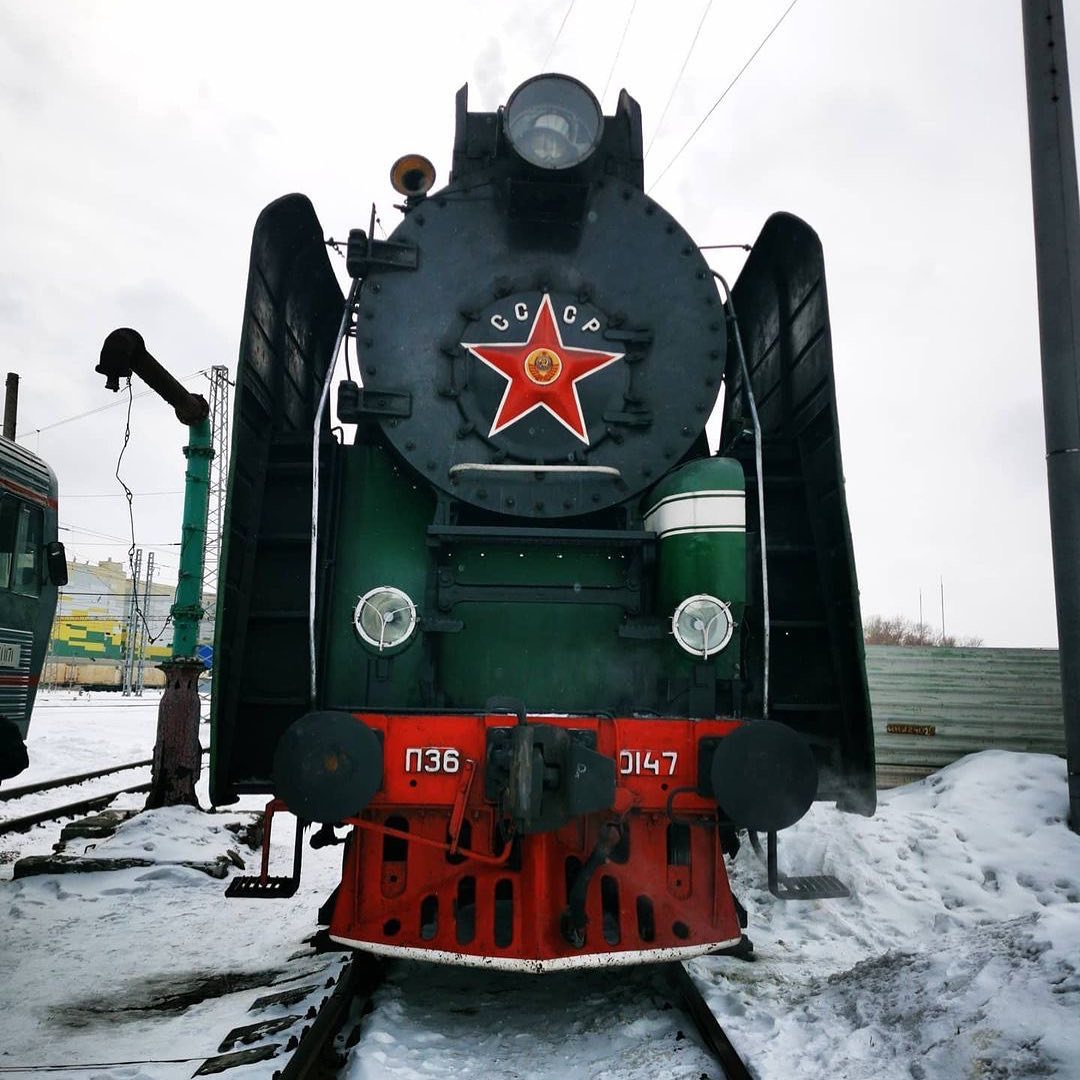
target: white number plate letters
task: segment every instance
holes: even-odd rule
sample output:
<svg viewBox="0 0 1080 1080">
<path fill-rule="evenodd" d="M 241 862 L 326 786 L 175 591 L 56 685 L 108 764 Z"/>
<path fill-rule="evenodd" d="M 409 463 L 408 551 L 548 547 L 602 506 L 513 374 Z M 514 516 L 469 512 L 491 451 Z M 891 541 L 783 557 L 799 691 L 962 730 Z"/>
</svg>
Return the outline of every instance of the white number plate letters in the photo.
<svg viewBox="0 0 1080 1080">
<path fill-rule="evenodd" d="M 456 748 L 448 747 L 408 747 L 405 752 L 405 772 L 409 773 L 448 774 L 457 773 L 461 767 L 460 751 Z"/>
<path fill-rule="evenodd" d="M 656 752 L 649 750 L 621 750 L 619 756 L 619 771 L 621 775 L 662 775 L 671 776 L 675 774 L 678 758 L 678 751 L 668 751 Z"/>
</svg>

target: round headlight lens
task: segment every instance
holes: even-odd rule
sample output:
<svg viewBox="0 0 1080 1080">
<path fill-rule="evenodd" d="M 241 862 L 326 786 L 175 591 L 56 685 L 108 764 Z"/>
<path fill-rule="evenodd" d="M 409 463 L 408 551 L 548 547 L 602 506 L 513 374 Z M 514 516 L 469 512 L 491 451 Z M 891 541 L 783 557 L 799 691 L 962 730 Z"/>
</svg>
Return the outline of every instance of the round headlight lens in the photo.
<svg viewBox="0 0 1080 1080">
<path fill-rule="evenodd" d="M 728 605 L 709 594 L 698 594 L 685 599 L 677 608 L 672 619 L 672 631 L 678 644 L 689 653 L 706 658 L 723 649 L 733 637 L 734 622 Z"/>
<path fill-rule="evenodd" d="M 556 170 L 569 168 L 586 160 L 594 151 L 599 143 L 603 128 L 603 116 L 599 104 L 588 88 L 573 78 L 561 75 L 541 75 L 527 81 L 515 90 L 506 106 L 505 117 L 507 135 L 514 150 L 526 161 L 541 168 Z"/>
<path fill-rule="evenodd" d="M 367 643 L 380 651 L 400 645 L 409 639 L 414 632 L 417 624 L 416 608 L 409 596 L 401 590 L 390 586 L 381 586 L 370 590 L 359 598 L 354 613 L 354 625 L 361 638 Z"/>
</svg>

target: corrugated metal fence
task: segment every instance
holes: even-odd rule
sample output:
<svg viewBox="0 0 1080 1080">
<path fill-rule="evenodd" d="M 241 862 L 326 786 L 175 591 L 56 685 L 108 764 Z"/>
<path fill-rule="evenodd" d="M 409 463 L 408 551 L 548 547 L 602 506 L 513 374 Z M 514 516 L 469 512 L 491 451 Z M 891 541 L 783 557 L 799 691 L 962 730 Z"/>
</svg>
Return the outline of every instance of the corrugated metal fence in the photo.
<svg viewBox="0 0 1080 1080">
<path fill-rule="evenodd" d="M 990 748 L 1018 750 L 1065 755 L 1058 654 L 1056 650 L 866 646 L 867 664 L 875 734 L 878 787 L 889 787 L 916 780 L 968 753 Z"/>
</svg>

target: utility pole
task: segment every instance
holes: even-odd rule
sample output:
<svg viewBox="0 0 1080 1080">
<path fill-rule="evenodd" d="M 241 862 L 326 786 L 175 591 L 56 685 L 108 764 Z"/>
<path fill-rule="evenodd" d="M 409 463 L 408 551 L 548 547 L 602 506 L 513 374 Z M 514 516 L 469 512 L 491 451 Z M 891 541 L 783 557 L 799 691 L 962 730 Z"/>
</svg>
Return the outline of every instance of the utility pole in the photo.
<svg viewBox="0 0 1080 1080">
<path fill-rule="evenodd" d="M 10 371 L 6 376 L 5 403 L 3 417 L 3 437 L 14 442 L 16 435 L 18 403 L 19 375 Z"/>
<path fill-rule="evenodd" d="M 134 683 L 136 696 L 142 696 L 145 683 L 145 652 L 148 642 L 146 631 L 146 619 L 149 618 L 155 556 L 154 551 L 148 552 L 142 610 L 143 616 L 138 631 L 138 637 L 137 668 Z"/>
<path fill-rule="evenodd" d="M 137 548 L 131 563 L 132 576 L 127 606 L 126 627 L 121 676 L 122 696 L 131 696 L 134 682 L 134 673 L 141 629 L 139 620 L 138 591 L 141 575 L 143 548 Z"/>
<path fill-rule="evenodd" d="M 1070 828 L 1080 833 L 1080 207 L 1062 0 L 1021 0 L 1028 107 L 1047 472 L 1067 763 Z"/>
<path fill-rule="evenodd" d="M 221 540 L 223 530 L 229 456 L 228 450 L 229 428 L 229 392 L 230 382 L 228 368 L 222 364 L 211 367 L 209 401 L 213 451 L 210 479 L 204 562 L 204 592 L 212 597 L 206 616 L 213 621 L 216 614 L 216 598 Z"/>
</svg>

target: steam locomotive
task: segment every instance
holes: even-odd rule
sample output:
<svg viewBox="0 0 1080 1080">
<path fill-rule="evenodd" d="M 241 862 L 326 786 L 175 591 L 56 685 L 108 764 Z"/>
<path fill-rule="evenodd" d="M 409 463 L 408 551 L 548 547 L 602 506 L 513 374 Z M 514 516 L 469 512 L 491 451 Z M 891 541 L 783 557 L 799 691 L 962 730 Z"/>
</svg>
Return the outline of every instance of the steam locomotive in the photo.
<svg viewBox="0 0 1080 1080">
<path fill-rule="evenodd" d="M 299 823 L 293 875 L 269 876 L 269 827 L 278 811 L 321 824 L 312 843 L 345 841 L 341 882 L 321 913 L 333 942 L 374 953 L 531 971 L 681 958 L 735 945 L 745 921 L 724 869 L 742 830 L 767 834 L 775 885 L 775 837 L 820 798 L 861 814 L 874 810 L 873 749 L 854 564 L 843 488 L 823 264 L 817 236 L 799 219 L 781 213 L 768 220 L 729 296 L 686 231 L 644 192 L 640 106 L 624 91 L 609 117 L 582 83 L 560 74 L 527 80 L 497 112 L 470 112 L 466 86 L 458 94 L 451 180 L 435 191 L 433 166 L 417 154 L 400 159 L 391 171 L 404 219 L 386 240 L 358 228 L 348 238 L 349 295 L 342 295 L 309 200 L 292 194 L 266 207 L 255 226 L 238 374 L 215 652 L 211 792 L 217 804 L 247 793 L 270 793 L 262 874 L 231 883 L 232 896 L 275 896 L 295 891 L 302 845 Z M 329 415 L 335 362 L 343 344 L 348 370 L 336 393 L 337 420 L 356 429 L 350 442 Z M 724 391 L 719 454 L 711 451 L 704 427 Z"/>
</svg>

